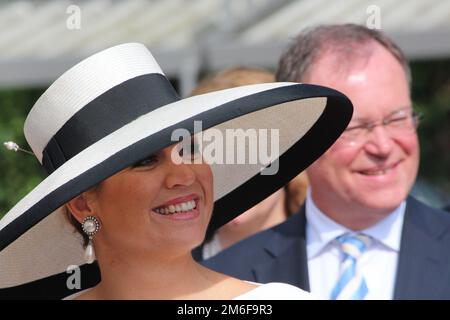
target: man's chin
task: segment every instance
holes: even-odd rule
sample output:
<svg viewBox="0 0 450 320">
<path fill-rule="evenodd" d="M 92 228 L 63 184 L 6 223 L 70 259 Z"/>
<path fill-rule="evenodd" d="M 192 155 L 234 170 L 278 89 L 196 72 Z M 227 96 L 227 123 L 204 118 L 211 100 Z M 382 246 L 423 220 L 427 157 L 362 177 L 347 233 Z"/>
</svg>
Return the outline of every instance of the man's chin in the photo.
<svg viewBox="0 0 450 320">
<path fill-rule="evenodd" d="M 370 198 L 360 199 L 360 204 L 364 207 L 368 208 L 372 211 L 383 213 L 389 213 L 396 209 L 406 198 L 406 194 L 395 194 L 383 192 L 377 194 L 373 194 Z"/>
</svg>

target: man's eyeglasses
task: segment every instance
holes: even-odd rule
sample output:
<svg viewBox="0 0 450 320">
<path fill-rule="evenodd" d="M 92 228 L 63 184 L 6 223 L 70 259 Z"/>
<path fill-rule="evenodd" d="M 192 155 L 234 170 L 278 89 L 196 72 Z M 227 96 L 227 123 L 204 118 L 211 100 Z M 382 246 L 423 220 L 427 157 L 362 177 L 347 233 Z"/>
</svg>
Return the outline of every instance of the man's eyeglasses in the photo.
<svg viewBox="0 0 450 320">
<path fill-rule="evenodd" d="M 393 112 L 381 120 L 358 124 L 350 124 L 348 128 L 343 133 L 341 136 L 342 141 L 350 145 L 354 145 L 362 143 L 366 141 L 369 134 L 376 127 L 382 125 L 391 137 L 395 136 L 399 136 L 406 133 L 414 132 L 417 128 L 422 115 L 413 111 L 408 107 Z"/>
</svg>

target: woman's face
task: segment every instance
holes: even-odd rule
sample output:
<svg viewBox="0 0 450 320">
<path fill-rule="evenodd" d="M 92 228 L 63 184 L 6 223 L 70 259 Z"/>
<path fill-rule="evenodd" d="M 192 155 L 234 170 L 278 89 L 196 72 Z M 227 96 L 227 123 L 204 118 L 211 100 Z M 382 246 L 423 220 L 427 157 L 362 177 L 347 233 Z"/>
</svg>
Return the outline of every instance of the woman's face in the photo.
<svg viewBox="0 0 450 320">
<path fill-rule="evenodd" d="M 137 164 L 122 171 L 107 179 L 96 189 L 85 196 L 91 214 L 101 219 L 102 227 L 93 240 L 97 247 L 102 251 L 105 247 L 109 252 L 118 250 L 125 255 L 134 252 L 140 254 L 150 253 L 154 256 L 160 254 L 180 254 L 190 250 L 202 242 L 211 216 L 213 205 L 213 181 L 211 169 L 208 164 L 174 164 L 172 156 L 179 157 L 178 146 L 174 145 L 163 149 Z M 200 157 L 198 153 L 193 157 Z"/>
</svg>

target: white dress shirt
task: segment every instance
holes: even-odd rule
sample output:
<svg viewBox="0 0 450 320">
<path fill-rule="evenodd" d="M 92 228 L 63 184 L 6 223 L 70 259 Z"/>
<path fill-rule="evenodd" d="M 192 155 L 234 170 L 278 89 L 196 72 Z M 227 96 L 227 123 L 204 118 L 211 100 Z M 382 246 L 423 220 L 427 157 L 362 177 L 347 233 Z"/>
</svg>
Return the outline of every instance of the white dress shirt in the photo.
<svg viewBox="0 0 450 320">
<path fill-rule="evenodd" d="M 358 260 L 357 268 L 365 278 L 368 289 L 368 293 L 365 299 L 392 299 L 393 297 L 397 266 L 406 202 L 402 202 L 391 214 L 373 226 L 360 232 L 372 237 L 373 241 Z M 307 222 L 306 229 L 309 278 L 311 292 L 318 297 L 329 299 L 332 291 L 340 275 L 340 251 L 339 244 L 335 239 L 342 234 L 354 232 L 335 222 L 318 209 L 312 200 L 310 188 L 308 190 L 306 200 L 306 216 Z"/>
</svg>

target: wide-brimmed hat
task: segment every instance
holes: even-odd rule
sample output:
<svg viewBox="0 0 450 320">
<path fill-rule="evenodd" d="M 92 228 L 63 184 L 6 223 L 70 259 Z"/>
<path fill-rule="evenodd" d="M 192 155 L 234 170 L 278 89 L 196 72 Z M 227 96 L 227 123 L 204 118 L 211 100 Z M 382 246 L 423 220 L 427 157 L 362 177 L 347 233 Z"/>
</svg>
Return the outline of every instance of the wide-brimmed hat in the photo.
<svg viewBox="0 0 450 320">
<path fill-rule="evenodd" d="M 262 133 L 276 130 L 278 154 L 265 163 L 211 163 L 214 182 L 214 212 L 208 230 L 214 230 L 276 191 L 308 166 L 331 146 L 346 127 L 352 116 L 352 104 L 343 94 L 325 87 L 292 83 L 274 83 L 246 86 L 180 99 L 147 48 L 143 44 L 129 43 L 107 49 L 91 56 L 71 68 L 55 81 L 38 100 L 29 113 L 24 128 L 26 138 L 35 155 L 50 175 L 45 179 L 6 214 L 0 222 L 0 297 L 11 297 L 32 292 L 31 296 L 56 297 L 63 294 L 64 288 L 54 288 L 54 278 L 64 282 L 69 275 L 66 271 L 70 265 L 84 265 L 82 237 L 69 222 L 63 205 L 76 196 L 123 169 L 174 143 L 173 134 L 178 128 L 186 130 L 191 134 L 197 133 L 196 124 L 201 123 L 201 132 L 222 132 L 224 138 L 226 130 L 236 130 L 238 135 L 245 135 L 249 129 Z M 234 149 L 238 153 L 250 145 L 247 141 Z M 276 173 L 266 174 L 263 167 L 274 168 L 276 163 Z"/>
</svg>

